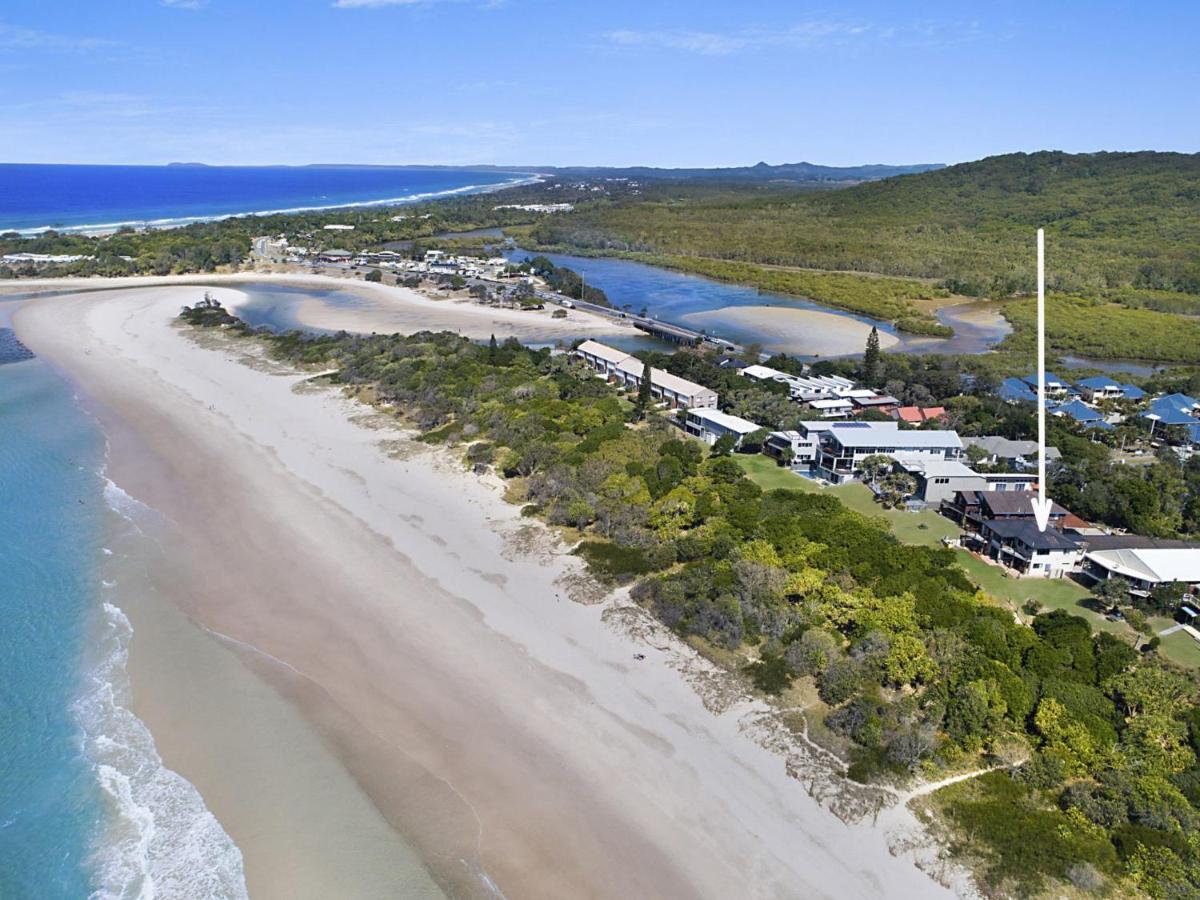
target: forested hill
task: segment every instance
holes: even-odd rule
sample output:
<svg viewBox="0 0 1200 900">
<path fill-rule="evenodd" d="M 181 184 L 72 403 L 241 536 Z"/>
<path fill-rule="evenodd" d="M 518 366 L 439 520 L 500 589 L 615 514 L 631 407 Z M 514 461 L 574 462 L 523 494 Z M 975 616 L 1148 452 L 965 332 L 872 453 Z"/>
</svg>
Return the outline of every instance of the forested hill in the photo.
<svg viewBox="0 0 1200 900">
<path fill-rule="evenodd" d="M 944 166 L 939 163 L 907 165 L 891 165 L 879 164 L 839 167 L 803 162 L 772 165 L 764 162 L 751 166 L 708 168 L 662 168 L 641 166 L 624 168 L 594 167 L 532 167 L 533 170 L 564 176 L 588 177 L 618 177 L 678 181 L 735 181 L 758 182 L 770 181 L 807 183 L 814 182 L 856 183 L 933 170 Z"/>
<path fill-rule="evenodd" d="M 1043 152 L 1006 155 L 831 191 L 760 191 L 727 184 L 672 197 L 669 187 L 609 204 L 600 204 L 540 224 L 536 236 L 546 244 L 704 256 L 768 264 L 852 270 L 939 279 L 956 291 L 983 296 L 1003 296 L 1032 290 L 1034 228 L 1045 225 L 1048 237 L 1048 280 L 1052 289 L 1076 292 L 1131 288 L 1200 293 L 1200 155 L 1150 152 L 1080 154 Z"/>
</svg>

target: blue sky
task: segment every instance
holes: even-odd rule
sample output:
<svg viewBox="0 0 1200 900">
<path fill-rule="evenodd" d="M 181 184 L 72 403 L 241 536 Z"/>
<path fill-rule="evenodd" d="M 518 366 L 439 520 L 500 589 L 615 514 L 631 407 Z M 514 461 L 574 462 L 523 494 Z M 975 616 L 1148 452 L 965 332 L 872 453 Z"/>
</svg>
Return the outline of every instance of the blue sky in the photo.
<svg viewBox="0 0 1200 900">
<path fill-rule="evenodd" d="M 0 7 L 0 162 L 421 163 L 729 165 L 806 160 L 830 164 L 954 162 L 1017 149 L 1200 151 L 1200 5 L 1193 2 L 844 2 L 815 7 L 793 2 L 558 2 L 546 0 L 6 0 Z"/>
</svg>

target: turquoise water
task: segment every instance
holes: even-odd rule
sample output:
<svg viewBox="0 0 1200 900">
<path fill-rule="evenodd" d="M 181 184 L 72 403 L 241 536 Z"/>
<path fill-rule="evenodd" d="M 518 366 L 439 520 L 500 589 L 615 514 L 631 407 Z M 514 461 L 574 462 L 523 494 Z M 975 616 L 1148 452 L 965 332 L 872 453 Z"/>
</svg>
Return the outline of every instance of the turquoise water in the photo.
<svg viewBox="0 0 1200 900">
<path fill-rule="evenodd" d="M 4 624 L 0 655 L 0 898 L 82 898 L 92 890 L 90 854 L 105 806 L 92 765 L 83 752 L 83 732 L 73 709 L 82 688 L 82 663 L 95 618 L 98 582 L 96 569 L 103 514 L 102 479 L 96 474 L 104 448 L 95 425 L 75 406 L 68 386 L 43 363 L 35 359 L 0 365 L 0 611 Z"/>
<path fill-rule="evenodd" d="M 132 692 L 125 664 L 133 629 L 117 604 L 146 590 L 138 575 L 166 525 L 104 476 L 105 442 L 97 423 L 76 402 L 71 385 L 42 361 L 29 355 L 4 327 L 9 304 L 0 304 L 0 573 L 0 780 L 0 900 L 58 900 L 184 897 L 194 900 L 246 897 L 241 854 L 188 781 L 163 766 L 149 731 L 132 710 Z"/>
</svg>

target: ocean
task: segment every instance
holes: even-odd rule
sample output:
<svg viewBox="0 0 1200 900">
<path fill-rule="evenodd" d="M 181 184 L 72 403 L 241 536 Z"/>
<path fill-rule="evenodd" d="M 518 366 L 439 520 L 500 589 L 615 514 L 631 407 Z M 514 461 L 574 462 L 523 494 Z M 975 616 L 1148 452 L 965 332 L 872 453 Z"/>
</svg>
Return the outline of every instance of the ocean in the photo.
<svg viewBox="0 0 1200 900">
<path fill-rule="evenodd" d="M 238 898 L 246 895 L 240 853 L 190 784 L 162 765 L 150 733 L 130 709 L 130 687 L 125 665 L 131 628 L 117 604 L 115 570 L 139 549 L 148 515 L 104 476 L 105 442 L 96 422 L 79 406 L 70 385 L 46 364 L 27 353 L 4 326 L 9 304 L 0 304 L 0 613 L 6 626 L 0 659 L 0 898 L 121 900 L 153 897 Z"/>
<path fill-rule="evenodd" d="M 172 226 L 232 216 L 405 202 L 492 189 L 529 178 L 521 173 L 487 170 L 349 166 L 249 167 L 182 165 L 160 166 L 128 166 L 0 164 L 0 230 L 33 233 L 47 229 L 81 232 L 126 226 Z"/>
</svg>

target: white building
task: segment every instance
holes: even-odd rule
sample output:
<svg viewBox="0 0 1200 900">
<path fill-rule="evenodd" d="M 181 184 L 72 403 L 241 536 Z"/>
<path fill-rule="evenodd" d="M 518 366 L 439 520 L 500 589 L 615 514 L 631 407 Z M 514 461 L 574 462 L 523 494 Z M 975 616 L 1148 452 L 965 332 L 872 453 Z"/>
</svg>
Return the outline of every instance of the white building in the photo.
<svg viewBox="0 0 1200 900">
<path fill-rule="evenodd" d="M 581 359 L 599 374 L 607 378 L 612 377 L 616 374 L 616 366 L 631 356 L 625 351 L 613 348 L 593 340 L 586 340 L 573 351 L 573 355 Z"/>
<path fill-rule="evenodd" d="M 811 400 L 807 405 L 815 412 L 825 418 L 833 419 L 848 418 L 854 410 L 853 400 L 838 398 Z"/>
<path fill-rule="evenodd" d="M 817 459 L 820 434 L 831 427 L 830 421 L 802 421 L 796 430 L 778 431 L 771 432 L 764 446 L 764 453 L 777 459 L 786 459 L 793 470 L 806 472 L 810 470 Z"/>
<path fill-rule="evenodd" d="M 1088 552 L 1084 555 L 1084 572 L 1095 580 L 1100 581 L 1115 576 L 1123 577 L 1131 583 L 1131 593 L 1145 596 L 1162 584 L 1177 582 L 1193 586 L 1200 585 L 1200 548 L 1191 547 L 1187 548 L 1138 548 L 1099 550 Z"/>
<path fill-rule="evenodd" d="M 1080 547 L 1077 540 L 1051 527 L 1042 532 L 1031 517 L 987 520 L 982 524 L 979 537 L 986 555 L 1021 574 L 1049 578 L 1062 578 L 1079 563 Z"/>
<path fill-rule="evenodd" d="M 727 434 L 733 435 L 735 439 L 735 447 L 739 447 L 746 436 L 760 430 L 761 426 L 748 420 L 713 409 L 688 409 L 686 417 L 685 427 L 688 433 L 700 438 L 712 446 L 718 439 Z"/>
<path fill-rule="evenodd" d="M 867 456 L 884 455 L 909 462 L 916 461 L 959 460 L 962 456 L 963 443 L 955 431 L 900 430 L 895 421 L 883 422 L 833 422 L 830 428 L 820 434 L 820 446 L 814 472 L 835 484 L 858 479 L 862 462 Z"/>
<path fill-rule="evenodd" d="M 600 376 L 634 390 L 640 386 L 645 370 L 644 363 L 626 352 L 588 339 L 582 343 L 572 352 L 573 356 L 582 360 Z M 718 396 L 715 391 L 655 367 L 651 373 L 651 396 L 674 407 L 701 408 L 717 408 Z"/>
<path fill-rule="evenodd" d="M 902 457 L 896 460 L 896 467 L 913 476 L 917 484 L 917 489 L 913 496 L 916 500 L 929 504 L 936 504 L 953 498 L 958 491 L 977 491 L 986 489 L 986 479 L 959 460 L 935 457 L 925 458 Z"/>
<path fill-rule="evenodd" d="M 681 407 L 715 409 L 718 404 L 718 396 L 715 391 L 654 367 L 651 371 L 651 394 L 654 399 L 664 402 L 675 408 Z M 644 376 L 645 366 L 643 362 L 635 357 L 629 355 L 626 359 L 617 364 L 615 376 L 618 382 L 633 390 L 638 389 Z"/>
</svg>

